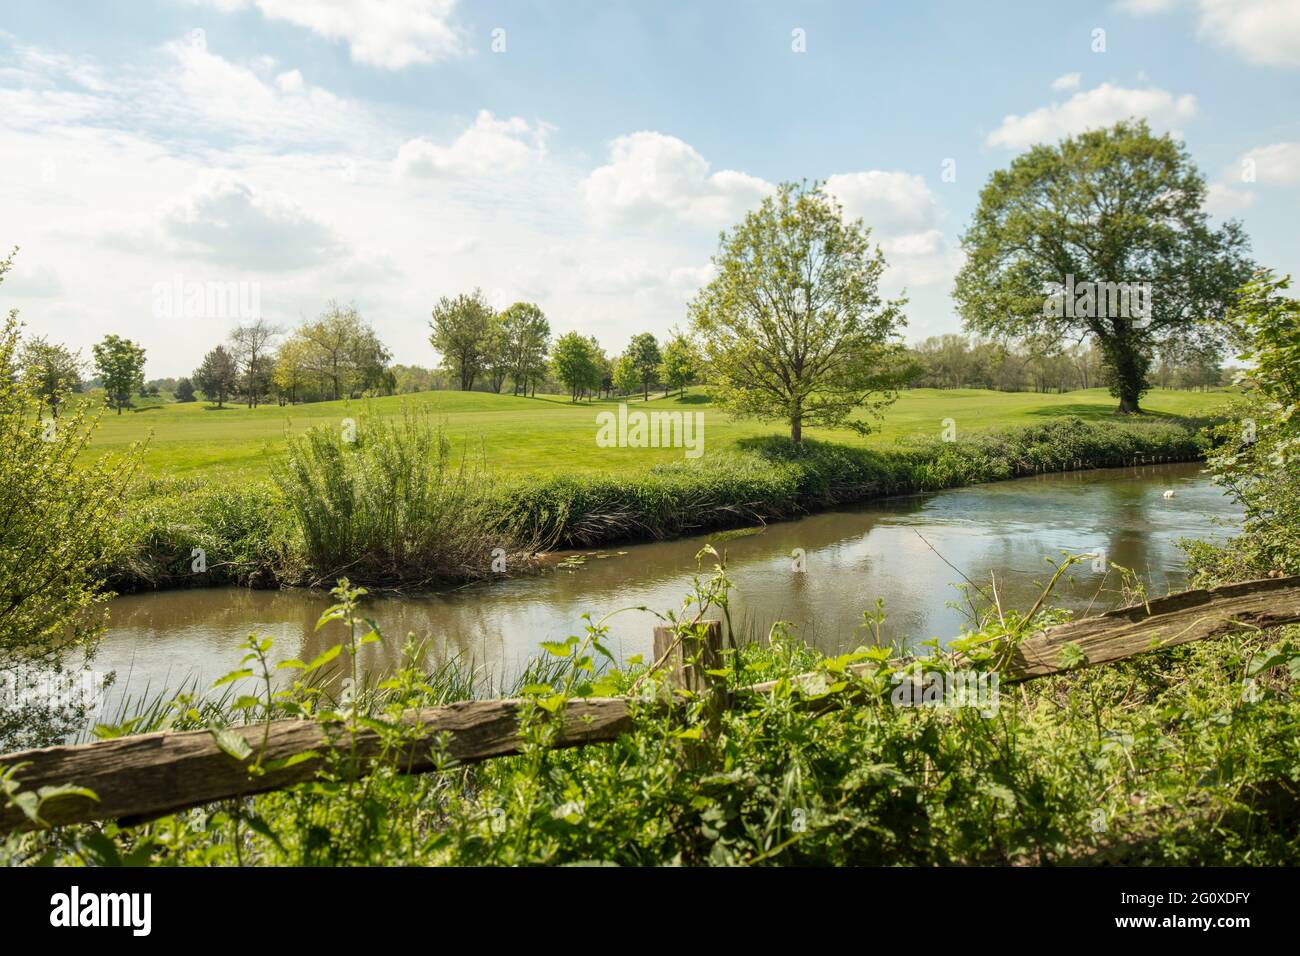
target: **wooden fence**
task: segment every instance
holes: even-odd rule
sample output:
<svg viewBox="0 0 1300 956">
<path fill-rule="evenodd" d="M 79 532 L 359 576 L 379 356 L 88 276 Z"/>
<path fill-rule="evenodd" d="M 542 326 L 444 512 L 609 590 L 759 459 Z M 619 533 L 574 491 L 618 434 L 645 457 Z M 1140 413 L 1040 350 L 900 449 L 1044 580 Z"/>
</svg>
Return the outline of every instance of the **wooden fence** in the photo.
<svg viewBox="0 0 1300 956">
<path fill-rule="evenodd" d="M 26 790 L 72 784 L 93 791 L 99 800 L 72 795 L 47 800 L 41 815 L 51 826 L 117 818 L 128 825 L 207 803 L 279 789 L 313 778 L 321 763 L 319 756 L 250 776 L 251 758 L 241 762 L 218 747 L 210 731 L 149 733 L 85 744 L 31 750 L 0 756 L 0 768 L 17 766 L 16 778 Z M 1053 627 L 1025 638 L 1001 675 L 1004 682 L 1026 680 L 1064 672 L 1062 650 L 1068 643 L 1082 651 L 1085 667 L 1208 638 L 1300 622 L 1300 576 L 1186 591 Z M 517 753 L 520 699 L 463 701 L 416 712 L 406 718 L 430 734 L 446 735 L 448 755 L 463 763 L 474 762 Z M 611 741 L 631 729 L 630 697 L 573 699 L 565 705 L 554 747 L 573 747 Z M 281 720 L 234 728 L 265 765 L 312 751 L 318 754 L 341 743 L 331 740 L 316 721 Z M 698 647 L 682 647 L 669 629 L 655 629 L 655 659 L 665 661 L 677 685 L 698 690 L 711 682 L 706 666 L 720 646 L 721 624 L 710 621 Z M 382 743 L 376 732 L 362 728 L 354 739 L 344 734 L 348 749 L 363 765 L 380 754 Z M 15 806 L 0 809 L 0 833 L 32 828 L 29 819 Z M 718 693 L 721 706 L 735 706 L 751 695 L 770 692 L 775 682 Z M 412 750 L 401 766 L 407 772 L 428 771 L 434 762 L 427 746 Z M 688 663 L 699 651 L 703 664 Z"/>
</svg>

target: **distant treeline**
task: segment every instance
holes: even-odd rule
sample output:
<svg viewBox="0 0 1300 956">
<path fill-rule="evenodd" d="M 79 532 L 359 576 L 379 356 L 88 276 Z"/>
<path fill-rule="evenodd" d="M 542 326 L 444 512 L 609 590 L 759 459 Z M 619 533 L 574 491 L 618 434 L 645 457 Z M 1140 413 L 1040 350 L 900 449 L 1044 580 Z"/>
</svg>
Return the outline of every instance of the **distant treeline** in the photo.
<svg viewBox="0 0 1300 956">
<path fill-rule="evenodd" d="M 919 388 L 977 388 L 1012 391 L 1061 392 L 1112 385 L 1101 350 L 1092 342 L 1067 344 L 1035 341 L 1003 342 L 955 334 L 947 334 L 928 338 L 907 350 L 915 368 L 909 386 Z M 1205 389 L 1231 383 L 1232 372 L 1224 368 L 1219 353 L 1169 347 L 1155 354 L 1150 376 L 1152 384 L 1162 388 Z"/>
</svg>

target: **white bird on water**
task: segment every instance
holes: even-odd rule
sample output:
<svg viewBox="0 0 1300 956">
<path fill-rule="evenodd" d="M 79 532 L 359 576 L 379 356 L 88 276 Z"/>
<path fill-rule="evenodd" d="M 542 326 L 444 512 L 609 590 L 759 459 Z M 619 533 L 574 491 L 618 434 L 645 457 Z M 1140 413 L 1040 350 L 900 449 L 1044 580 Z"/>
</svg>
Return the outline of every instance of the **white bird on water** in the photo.
<svg viewBox="0 0 1300 956">
<path fill-rule="evenodd" d="M 1171 489 L 1172 490 L 1165 490 L 1163 493 L 1163 499 L 1171 499 L 1175 497 L 1175 491 Z"/>
</svg>

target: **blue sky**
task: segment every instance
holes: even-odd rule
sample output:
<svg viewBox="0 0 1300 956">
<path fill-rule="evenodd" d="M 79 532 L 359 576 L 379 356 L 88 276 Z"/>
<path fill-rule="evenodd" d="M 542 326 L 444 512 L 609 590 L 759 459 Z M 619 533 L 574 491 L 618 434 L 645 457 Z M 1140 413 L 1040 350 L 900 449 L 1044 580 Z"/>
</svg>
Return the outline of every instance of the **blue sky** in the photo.
<svg viewBox="0 0 1300 956">
<path fill-rule="evenodd" d="M 1300 266 L 1294 223 L 1300 174 L 1300 0 L 1128 0 L 1118 3 L 890 3 L 454 2 L 450 0 L 172 0 L 113 4 L 48 2 L 9 8 L 0 23 L 1 244 L 22 246 L 16 269 L 0 289 L 0 307 L 18 308 L 31 330 L 84 349 L 108 332 L 130 335 L 148 348 L 150 376 L 186 374 L 239 318 L 227 314 L 160 315 L 157 290 L 174 281 L 252 285 L 264 315 L 287 327 L 333 300 L 355 301 L 402 362 L 434 364 L 426 323 L 435 299 L 480 285 L 498 305 L 526 298 L 541 303 L 556 329 L 596 334 L 613 353 L 636 331 L 685 325 L 685 304 L 708 274 L 718 234 L 782 179 L 827 179 L 848 212 L 871 224 L 889 262 L 888 292 L 908 291 L 909 339 L 958 329 L 948 294 L 961 259 L 957 241 L 987 176 L 1028 146 L 1136 114 L 1182 137 L 1211 186 L 1211 211 L 1243 220 L 1259 261 L 1291 273 Z"/>
</svg>

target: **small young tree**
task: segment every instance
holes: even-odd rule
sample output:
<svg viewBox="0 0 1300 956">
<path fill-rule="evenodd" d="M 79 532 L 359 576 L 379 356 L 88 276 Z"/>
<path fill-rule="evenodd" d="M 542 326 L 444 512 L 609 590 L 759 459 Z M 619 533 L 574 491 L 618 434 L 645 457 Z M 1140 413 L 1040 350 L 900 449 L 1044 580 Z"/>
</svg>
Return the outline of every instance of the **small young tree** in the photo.
<svg viewBox="0 0 1300 956">
<path fill-rule="evenodd" d="M 633 359 L 629 355 L 625 354 L 618 359 L 613 372 L 613 386 L 620 395 L 628 395 L 640 389 L 642 380 L 640 371 Z"/>
<path fill-rule="evenodd" d="M 72 352 L 60 344 L 48 342 L 44 337 L 34 337 L 24 341 L 19 356 L 19 364 L 24 380 L 42 403 L 49 406 L 52 417 L 57 418 L 60 405 L 68 394 L 75 390 L 79 383 L 83 364 L 78 353 Z"/>
<path fill-rule="evenodd" d="M 143 384 L 143 372 L 145 360 L 145 350 L 130 340 L 114 335 L 107 335 L 104 340 L 92 347 L 96 370 L 104 386 L 106 403 L 120 414 L 124 408 L 131 407 L 131 397 Z"/>
<path fill-rule="evenodd" d="M 808 188 L 787 182 L 722 239 L 719 253 L 713 259 L 719 273 L 694 299 L 690 312 L 703 349 L 716 402 L 738 414 L 788 422 L 792 442 L 801 443 L 803 425 L 842 426 L 866 433 L 870 427 L 862 419 L 849 417 L 860 408 L 876 413 L 894 399 L 901 377 L 902 346 L 895 339 L 903 323 L 902 300 L 883 302 L 877 288 L 886 263 L 879 249 L 869 246 L 870 233 L 860 220 L 845 223 L 840 205 L 818 185 Z"/>
<path fill-rule="evenodd" d="M 237 385 L 238 379 L 238 367 L 234 359 L 223 346 L 219 345 L 206 355 L 201 365 L 192 376 L 194 384 L 201 390 L 209 401 L 216 401 L 218 408 L 222 408 L 225 401 Z"/>
<path fill-rule="evenodd" d="M 557 339 L 552 352 L 552 365 L 558 379 L 570 389 L 571 400 L 576 402 L 586 389 L 593 389 L 599 385 L 600 370 L 597 360 L 597 352 L 592 339 L 575 332 L 569 332 Z"/>
<path fill-rule="evenodd" d="M 699 359 L 695 345 L 688 336 L 677 334 L 665 345 L 658 374 L 666 389 L 677 388 L 683 396 L 686 386 L 693 381 L 698 373 Z"/>
<path fill-rule="evenodd" d="M 232 332 L 230 338 L 232 355 L 239 368 L 242 388 L 249 408 L 256 407 L 261 396 L 266 392 L 270 382 L 271 367 L 267 359 L 272 341 L 284 331 L 280 328 L 268 323 L 261 317 L 249 324 L 237 326 Z"/>
<path fill-rule="evenodd" d="M 643 397 L 647 402 L 650 383 L 655 380 L 662 358 L 656 339 L 651 333 L 640 333 L 632 338 L 626 353 L 639 372 L 643 389 Z"/>
</svg>

